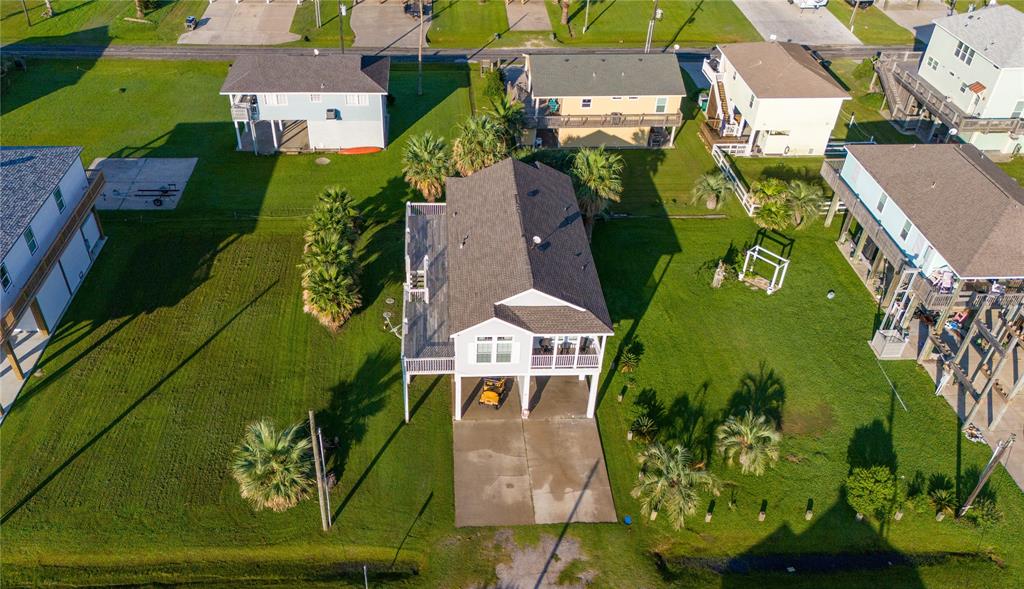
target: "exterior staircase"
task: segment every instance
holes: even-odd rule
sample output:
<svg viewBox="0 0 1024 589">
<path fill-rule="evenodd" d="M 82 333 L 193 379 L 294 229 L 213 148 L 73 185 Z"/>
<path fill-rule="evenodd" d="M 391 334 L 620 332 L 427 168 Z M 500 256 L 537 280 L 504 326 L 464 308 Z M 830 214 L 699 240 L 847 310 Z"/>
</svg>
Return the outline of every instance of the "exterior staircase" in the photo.
<svg viewBox="0 0 1024 589">
<path fill-rule="evenodd" d="M 730 117 L 728 106 L 728 102 L 725 89 L 723 82 L 720 79 L 717 83 L 717 87 L 719 98 L 718 102 L 721 115 L 721 120 L 728 121 Z"/>
</svg>

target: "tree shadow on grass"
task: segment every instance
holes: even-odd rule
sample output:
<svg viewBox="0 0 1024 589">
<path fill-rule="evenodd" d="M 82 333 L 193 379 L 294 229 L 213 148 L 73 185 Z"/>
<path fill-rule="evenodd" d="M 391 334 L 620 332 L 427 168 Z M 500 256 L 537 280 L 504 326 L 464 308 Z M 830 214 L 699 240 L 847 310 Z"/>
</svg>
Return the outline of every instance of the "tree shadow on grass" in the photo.
<svg viewBox="0 0 1024 589">
<path fill-rule="evenodd" d="M 880 419 L 876 419 L 867 425 L 863 425 L 855 429 L 848 446 L 847 455 L 847 462 L 851 471 L 856 468 L 869 468 L 875 466 L 884 466 L 895 472 L 898 464 L 891 433 Z"/>
<path fill-rule="evenodd" d="M 725 416 L 741 415 L 747 411 L 766 416 L 775 423 L 776 427 L 782 429 L 782 415 L 786 397 L 786 390 L 782 378 L 763 361 L 759 364 L 758 373 L 748 372 L 741 378 L 739 387 L 734 391 L 728 402 L 725 412 Z"/>
<path fill-rule="evenodd" d="M 70 456 L 0 517 L 0 524 L 5 523 L 69 466 L 90 449 L 94 444 L 102 439 L 183 368 L 187 365 L 235 321 L 279 283 L 275 280 L 259 292 L 248 302 L 237 310 L 233 315 L 211 334 L 196 348 L 141 395 L 108 424 L 100 430 L 81 447 Z"/>
<path fill-rule="evenodd" d="M 4 88 L 1 112 L 8 113 L 62 89 L 76 85 L 87 72 L 95 65 L 97 58 L 82 58 L 74 60 L 52 60 L 43 64 L 36 60 L 27 60 L 28 72 L 15 72 L 10 86 Z M 83 37 L 89 38 L 89 45 L 95 45 L 98 54 L 112 42 L 106 25 L 62 36 L 50 36 L 32 37 L 4 47 L 5 56 L 18 57 L 18 44 L 31 45 L 58 45 L 69 44 L 68 40 Z M 45 75 L 24 75 L 34 73 L 35 68 L 45 68 Z M 63 10 L 53 18 L 69 13 L 73 9 Z M 33 23 L 40 17 L 35 13 Z M 11 6 L 14 2 L 4 3 Z M 19 6 L 18 10 L 19 16 L 21 11 Z"/>
<path fill-rule="evenodd" d="M 707 406 L 707 392 L 710 387 L 710 381 L 706 380 L 692 392 L 676 397 L 666 411 L 664 423 L 659 432 L 660 436 L 665 440 L 681 444 L 692 451 L 697 459 L 708 463 L 712 459 L 714 444 L 714 431 L 719 421 L 711 416 Z"/>
</svg>

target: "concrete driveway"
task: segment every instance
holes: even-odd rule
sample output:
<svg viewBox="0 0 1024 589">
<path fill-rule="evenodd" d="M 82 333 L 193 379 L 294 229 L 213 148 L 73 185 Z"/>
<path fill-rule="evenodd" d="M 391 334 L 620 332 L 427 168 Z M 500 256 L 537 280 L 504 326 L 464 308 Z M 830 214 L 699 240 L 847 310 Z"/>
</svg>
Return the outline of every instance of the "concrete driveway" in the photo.
<svg viewBox="0 0 1024 589">
<path fill-rule="evenodd" d="M 294 0 L 275 0 L 268 3 L 264 0 L 243 0 L 237 3 L 233 0 L 217 0 L 208 4 L 195 30 L 181 35 L 178 40 L 178 44 L 247 45 L 274 45 L 298 40 L 300 36 L 289 31 L 298 5 Z"/>
<path fill-rule="evenodd" d="M 915 34 L 915 38 L 926 44 L 930 38 L 934 26 L 931 22 L 935 19 L 946 17 L 949 11 L 948 6 L 940 0 L 914 0 L 892 0 L 875 4 L 892 20 Z"/>
<path fill-rule="evenodd" d="M 454 423 L 454 453 L 456 526 L 492 526 L 574 522 L 613 522 L 616 516 L 600 440 L 595 421 L 586 419 L 520 419 L 461 420 Z"/>
<path fill-rule="evenodd" d="M 361 0 L 351 11 L 351 26 L 355 36 L 354 47 L 388 48 L 417 48 L 419 41 L 419 20 L 406 14 L 401 0 Z M 423 33 L 425 37 L 432 21 L 429 18 L 423 22 Z"/>
<path fill-rule="evenodd" d="M 753 25 L 766 41 L 774 34 L 778 41 L 806 44 L 845 44 L 858 45 L 862 44 L 827 8 L 802 10 L 785 0 L 733 0 L 736 5 Z"/>
</svg>

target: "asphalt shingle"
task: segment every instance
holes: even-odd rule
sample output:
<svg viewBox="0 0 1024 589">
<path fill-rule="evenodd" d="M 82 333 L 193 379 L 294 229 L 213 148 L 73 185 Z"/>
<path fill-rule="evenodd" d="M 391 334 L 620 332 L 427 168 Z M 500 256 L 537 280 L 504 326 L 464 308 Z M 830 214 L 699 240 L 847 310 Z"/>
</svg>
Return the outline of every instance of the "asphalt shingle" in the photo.
<svg viewBox="0 0 1024 589">
<path fill-rule="evenodd" d="M 356 55 L 301 55 L 247 54 L 237 58 L 229 70 L 228 75 L 221 89 L 221 94 L 236 93 L 280 92 L 339 93 L 388 93 L 390 59 L 386 57 L 372 57 Z"/>
<path fill-rule="evenodd" d="M 0 252 L 5 256 L 24 232 L 42 205 L 52 194 L 72 164 L 77 161 L 83 148 L 55 146 L 51 147 L 0 147 L 0 216 L 2 220 L 0 235 Z"/>
</svg>

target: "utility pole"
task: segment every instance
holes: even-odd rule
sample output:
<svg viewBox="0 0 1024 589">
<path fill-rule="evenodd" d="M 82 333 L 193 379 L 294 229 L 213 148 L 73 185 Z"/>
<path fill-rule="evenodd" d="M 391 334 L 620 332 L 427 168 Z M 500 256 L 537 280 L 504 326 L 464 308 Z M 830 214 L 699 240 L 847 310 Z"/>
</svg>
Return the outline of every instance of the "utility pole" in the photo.
<svg viewBox="0 0 1024 589">
<path fill-rule="evenodd" d="M 340 39 L 340 46 L 342 54 L 345 54 L 344 35 L 344 18 L 346 14 L 346 8 L 343 2 L 343 0 L 339 0 L 339 17 Z"/>
<path fill-rule="evenodd" d="M 309 410 L 309 427 L 314 457 L 315 469 L 315 473 L 318 491 L 321 520 L 323 532 L 329 531 L 330 527 L 329 522 L 329 514 L 325 499 L 326 493 L 324 482 L 320 445 L 317 439 L 317 430 L 315 424 L 315 419 L 313 410 Z"/>
<path fill-rule="evenodd" d="M 854 28 L 854 20 L 857 12 L 857 8 L 860 2 L 855 2 L 852 7 L 852 11 L 851 18 L 849 24 L 849 28 L 852 34 Z"/>
<path fill-rule="evenodd" d="M 26 4 L 26 0 L 21 0 L 21 3 L 23 10 L 25 16 L 29 27 L 33 26 L 32 25 L 32 24 L 29 12 Z"/>
<path fill-rule="evenodd" d="M 654 9 L 648 27 L 644 53 L 650 53 L 657 14 L 658 12 L 659 0 L 654 0 Z"/>
<path fill-rule="evenodd" d="M 423 0 L 419 0 L 419 29 L 418 34 L 419 38 L 418 47 L 418 65 L 417 96 L 423 96 L 422 86 L 423 70 L 422 69 L 423 44 L 424 40 L 423 35 L 423 22 L 425 18 Z"/>
<path fill-rule="evenodd" d="M 1010 446 L 1014 443 L 1016 435 L 1012 432 L 1008 439 L 999 441 L 988 463 L 984 469 L 975 488 L 969 496 L 964 504 L 957 513 L 958 518 L 963 517 L 972 505 L 983 487 L 990 477 L 1002 456 Z"/>
<path fill-rule="evenodd" d="M 326 457 L 323 445 L 322 431 L 318 426 L 317 431 L 317 440 L 319 447 L 319 451 L 322 471 L 324 479 L 325 493 L 324 495 L 326 507 L 327 521 L 328 528 L 332 527 L 331 505 L 329 492 L 330 490 L 327 486 L 327 478 Z"/>
<path fill-rule="evenodd" d="M 584 36 L 589 28 L 589 20 L 590 0 L 586 0 L 585 18 L 585 22 L 583 30 Z"/>
<path fill-rule="evenodd" d="M 322 27 L 321 11 L 320 0 L 314 0 L 314 9 L 315 13 L 316 25 L 318 29 Z"/>
</svg>

